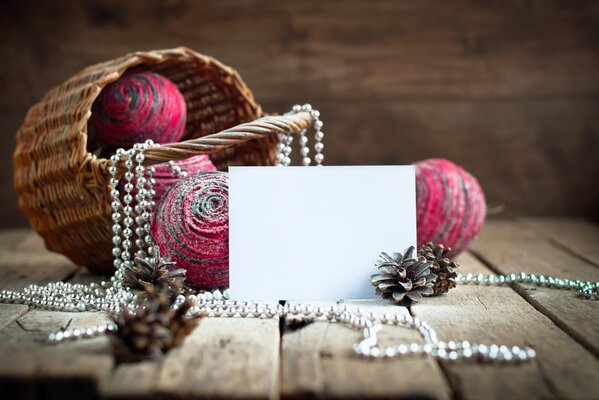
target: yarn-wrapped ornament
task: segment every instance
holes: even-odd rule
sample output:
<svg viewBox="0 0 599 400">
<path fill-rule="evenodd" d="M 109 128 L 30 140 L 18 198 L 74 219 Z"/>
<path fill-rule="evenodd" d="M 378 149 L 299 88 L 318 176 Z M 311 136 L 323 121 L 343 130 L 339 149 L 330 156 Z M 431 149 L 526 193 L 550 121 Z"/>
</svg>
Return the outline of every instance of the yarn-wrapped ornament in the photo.
<svg viewBox="0 0 599 400">
<path fill-rule="evenodd" d="M 441 159 L 430 159 L 415 163 L 416 177 L 417 233 L 418 248 L 429 242 L 440 243 L 452 249 L 450 256 L 455 256 L 467 248 L 482 229 L 485 219 L 487 208 L 484 193 L 476 178 L 462 168 L 447 160 Z"/>
<path fill-rule="evenodd" d="M 190 176 L 179 181 L 166 192 L 156 209 L 153 220 L 151 230 L 155 243 L 162 254 L 170 256 L 171 261 L 177 262 L 177 268 L 186 269 L 186 283 L 196 289 L 214 289 L 228 286 L 228 236 L 228 178 L 226 172 L 210 171 Z"/>
<path fill-rule="evenodd" d="M 95 129 L 97 141 L 111 148 L 123 147 L 127 148 L 150 139 L 160 144 L 180 141 L 184 134 L 187 112 L 185 99 L 174 83 L 161 75 L 152 72 L 131 70 L 125 73 L 121 78 L 105 87 L 92 106 L 93 124 Z"/>
</svg>

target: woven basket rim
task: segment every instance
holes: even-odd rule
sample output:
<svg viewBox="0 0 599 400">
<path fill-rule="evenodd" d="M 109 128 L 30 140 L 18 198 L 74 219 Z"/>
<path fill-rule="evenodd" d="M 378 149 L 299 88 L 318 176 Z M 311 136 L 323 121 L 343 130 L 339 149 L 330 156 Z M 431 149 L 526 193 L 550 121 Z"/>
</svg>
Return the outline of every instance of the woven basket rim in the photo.
<svg viewBox="0 0 599 400">
<path fill-rule="evenodd" d="M 118 58 L 127 61 L 117 71 L 107 75 L 95 82 L 91 93 L 89 97 L 91 101 L 95 101 L 105 86 L 118 80 L 127 70 L 142 65 L 156 65 L 176 58 L 200 60 L 205 64 L 215 68 L 224 75 L 224 80 L 229 79 L 239 95 L 245 100 L 244 105 L 248 107 L 252 106 L 252 112 L 258 116 L 263 116 L 261 106 L 256 103 L 253 95 L 237 71 L 237 70 L 210 56 L 199 53 L 184 46 L 174 48 L 132 52 Z M 81 163 L 78 179 L 84 187 L 97 187 L 96 183 L 106 183 L 106 177 L 104 171 L 109 160 L 103 157 L 99 157 L 88 150 L 89 129 L 88 125 L 92 114 L 91 110 L 87 110 L 85 116 L 78 122 L 82 125 L 78 128 L 79 135 L 83 135 L 83 145 L 79 156 Z M 106 62 L 100 62 L 85 67 L 72 76 L 76 77 L 101 66 Z M 48 99 L 59 85 L 51 89 L 42 97 L 41 101 Z M 87 179 L 83 171 L 92 171 L 91 179 Z"/>
<path fill-rule="evenodd" d="M 313 119 L 309 113 L 264 117 L 261 108 L 255 101 L 252 93 L 236 71 L 215 59 L 195 52 L 185 47 L 171 49 L 133 52 L 118 58 L 85 67 L 67 80 L 47 91 L 39 101 L 30 107 L 17 133 L 17 144 L 13 154 L 14 186 L 18 194 L 20 208 L 27 216 L 32 226 L 44 239 L 48 249 L 62 253 L 79 265 L 85 265 L 97 272 L 110 270 L 112 264 L 108 264 L 111 241 L 111 219 L 108 189 L 110 159 L 98 156 L 94 149 L 88 150 L 92 103 L 108 83 L 116 81 L 127 70 L 138 65 L 158 65 L 169 60 L 173 62 L 153 69 L 172 79 L 182 90 L 193 111 L 186 133 L 188 138 L 182 142 L 159 145 L 145 150 L 145 165 L 182 159 L 201 154 L 211 154 L 214 164 L 223 170 L 231 165 L 273 165 L 276 161 L 276 149 L 277 135 L 297 133 L 311 126 Z"/>
</svg>

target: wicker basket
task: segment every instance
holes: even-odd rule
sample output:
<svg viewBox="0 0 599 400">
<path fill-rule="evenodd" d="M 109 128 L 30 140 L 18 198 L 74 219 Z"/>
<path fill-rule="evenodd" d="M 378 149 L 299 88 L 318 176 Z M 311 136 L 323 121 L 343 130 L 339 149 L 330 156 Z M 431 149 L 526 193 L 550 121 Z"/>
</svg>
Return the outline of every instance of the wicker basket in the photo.
<svg viewBox="0 0 599 400">
<path fill-rule="evenodd" d="M 17 134 L 17 144 L 14 156 L 14 179 L 19 198 L 19 206 L 27 216 L 32 226 L 44 239 L 48 249 L 64 254 L 77 264 L 88 266 L 93 272 L 108 272 L 112 270 L 111 253 L 111 214 L 107 185 L 109 160 L 96 157 L 88 151 L 88 125 L 92 104 L 104 86 L 116 80 L 128 69 L 133 67 L 151 70 L 169 78 L 177 85 L 187 102 L 186 141 L 161 146 L 145 151 L 147 164 L 186 158 L 198 154 L 210 154 L 214 164 L 222 171 L 231 165 L 272 165 L 275 160 L 275 151 L 278 133 L 295 133 L 308 127 L 312 121 L 308 113 L 300 113 L 292 116 L 262 117 L 261 107 L 256 104 L 251 93 L 236 71 L 211 58 L 184 48 L 133 53 L 123 57 L 86 68 L 65 82 L 50 90 L 39 103 L 30 108 Z"/>
</svg>

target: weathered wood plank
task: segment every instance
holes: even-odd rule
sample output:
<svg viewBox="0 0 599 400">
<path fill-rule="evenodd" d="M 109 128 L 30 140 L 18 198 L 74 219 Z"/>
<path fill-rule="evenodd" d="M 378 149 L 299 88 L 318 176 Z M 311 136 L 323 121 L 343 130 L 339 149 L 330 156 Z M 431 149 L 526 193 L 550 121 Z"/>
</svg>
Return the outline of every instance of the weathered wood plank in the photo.
<svg viewBox="0 0 599 400">
<path fill-rule="evenodd" d="M 598 63 L 593 56 L 597 4 L 592 2 L 566 8 L 552 3 L 538 2 L 533 5 L 513 0 L 496 4 L 474 4 L 464 0 L 454 2 L 382 1 L 366 5 L 358 0 L 344 1 L 342 8 L 335 2 L 306 1 L 295 3 L 270 3 L 265 0 L 244 0 L 205 4 L 187 3 L 166 7 L 157 1 L 124 3 L 112 1 L 99 4 L 86 0 L 75 4 L 62 0 L 50 5 L 39 3 L 36 15 L 27 14 L 28 2 L 16 3 L 1 16 L 7 41 L 3 50 L 12 56 L 2 72 L 7 82 L 7 95 L 0 100 L 3 109 L 12 110 L 18 105 L 32 103 L 48 89 L 47 82 L 56 83 L 84 66 L 141 49 L 186 45 L 216 56 L 239 69 L 263 100 L 279 100 L 290 92 L 302 98 L 359 100 L 377 95 L 377 99 L 437 97 L 516 97 L 571 94 L 597 94 L 599 81 L 593 72 Z M 38 28 L 60 24 L 61 29 L 43 30 Z M 245 33 L 232 39 L 231 31 Z M 548 64 L 555 65 L 552 70 L 542 67 Z M 45 68 L 48 62 L 56 66 L 51 69 Z"/>
<path fill-rule="evenodd" d="M 71 320 L 72 314 L 32 311 L 5 329 L 5 340 L 0 348 L 0 353 L 8 352 L 8 348 L 16 348 L 11 360 L 19 364 L 19 368 L 0 369 L 5 388 L 11 393 L 26 394 L 20 384 L 25 379 L 35 379 L 41 386 L 28 394 L 34 397 L 45 392 L 47 385 L 52 385 L 55 378 L 63 379 L 70 389 L 77 388 L 82 379 L 88 393 L 94 392 L 97 384 L 101 383 L 102 396 L 114 398 L 135 395 L 139 396 L 172 394 L 193 397 L 231 397 L 274 398 L 278 396 L 279 367 L 279 337 L 278 320 L 240 319 L 207 319 L 186 341 L 183 348 L 175 350 L 159 363 L 121 364 L 111 378 L 103 368 L 93 377 L 75 375 L 76 366 L 89 368 L 85 363 L 94 361 L 88 352 L 82 352 L 83 361 L 69 359 L 74 370 L 68 369 L 64 361 L 66 354 L 60 356 L 55 367 L 52 361 L 55 352 L 62 354 L 59 349 L 80 344 L 85 350 L 93 340 L 52 347 L 36 344 L 31 335 L 38 339 L 43 338 L 48 332 L 66 325 Z M 12 287 L 23 286 L 32 282 L 57 280 L 74 273 L 70 282 L 87 283 L 101 279 L 82 270 L 75 272 L 76 268 L 60 268 L 61 263 L 52 261 L 59 266 L 51 265 L 52 274 L 41 274 L 40 264 L 46 266 L 53 256 L 62 262 L 63 257 L 49 253 L 43 248 L 41 240 L 35 234 L 29 234 L 21 244 L 12 250 L 13 265 L 22 265 L 23 274 L 11 280 Z M 26 347 L 18 338 L 19 328 L 34 332 L 25 336 Z M 36 354 L 52 353 L 52 357 L 39 361 Z M 136 378 L 136 384 L 132 385 L 129 379 L 144 370 L 144 376 Z M 82 319 L 86 313 L 76 313 L 71 324 Z M 13 271 L 7 266 L 1 269 L 3 275 L 10 276 Z M 112 366 L 112 355 L 102 353 L 107 358 Z"/>
<path fill-rule="evenodd" d="M 105 338 L 77 343 L 67 343 L 56 346 L 48 345 L 44 340 L 49 332 L 57 330 L 68 325 L 72 327 L 85 327 L 103 322 L 106 318 L 102 314 L 90 313 L 61 313 L 35 310 L 27 312 L 29 306 L 14 304 L 0 304 L 0 398 L 42 398 L 58 396 L 85 398 L 97 397 L 97 384 L 111 373 L 112 365 L 112 357 L 107 349 Z M 0 248 L 0 288 L 18 290 L 32 283 L 42 284 L 47 282 L 64 280 L 79 268 L 64 257 L 46 250 L 41 238 L 29 229 L 1 232 L 3 244 Z"/>
<path fill-rule="evenodd" d="M 205 318 L 180 347 L 170 351 L 161 361 L 136 364 L 120 364 L 112 377 L 101 386 L 102 397 L 111 399 L 133 397 L 138 398 L 166 396 L 180 398 L 241 398 L 264 399 L 278 398 L 279 388 L 279 321 L 274 319 Z"/>
<path fill-rule="evenodd" d="M 137 399 L 156 398 L 160 396 L 153 392 L 156 380 L 160 372 L 160 362 L 156 361 L 143 361 L 145 362 L 121 364 L 116 367 L 112 376 L 108 379 L 102 382 L 100 389 L 102 399 L 128 399 L 133 398 Z"/>
<path fill-rule="evenodd" d="M 10 324 L 18 318 L 27 312 L 29 308 L 27 305 L 15 304 L 0 304 L 0 330 L 1 330 Z"/>
<path fill-rule="evenodd" d="M 345 398 L 349 397 L 388 398 L 406 397 L 444 399 L 450 398 L 451 394 L 442 372 L 433 360 L 424 358 L 399 359 L 376 361 L 360 358 L 353 353 L 352 345 L 361 337 L 361 332 L 349 328 L 336 323 L 318 321 L 297 330 L 284 332 L 282 339 L 282 396 L 296 398 L 312 397 L 323 398 Z M 407 308 L 393 306 L 379 301 L 360 301 L 358 302 L 346 302 L 348 306 L 360 307 L 366 312 L 408 314 Z M 412 342 L 421 340 L 419 334 L 414 331 L 396 327 L 384 329 L 381 333 L 381 341 L 386 342 Z M 336 302 L 308 302 L 312 304 L 328 306 Z"/>
<path fill-rule="evenodd" d="M 4 253 L 6 252 L 13 251 L 31 232 L 31 228 L 13 228 L 15 229 L 0 230 L 0 252 Z"/>
<path fill-rule="evenodd" d="M 436 330 L 440 340 L 467 341 L 487 344 L 526 345 L 532 346 L 537 352 L 539 358 L 535 362 L 512 365 L 486 364 L 463 360 L 455 363 L 443 362 L 443 367 L 452 383 L 457 398 L 470 399 L 565 398 L 594 398 L 599 390 L 599 361 L 589 352 L 528 303 L 510 287 L 497 287 L 466 285 L 460 285 L 446 295 L 430 298 L 412 307 L 413 314 L 428 322 Z M 492 273 L 488 269 L 469 254 L 463 254 L 460 259 L 462 273 Z"/>
<path fill-rule="evenodd" d="M 456 397 L 534 398 L 539 397 L 588 398 L 597 392 L 599 363 L 589 351 L 596 352 L 598 314 L 594 303 L 577 298 L 573 293 L 515 285 L 522 298 L 508 287 L 464 286 L 452 291 L 450 295 L 431 299 L 413 308 L 413 313 L 429 322 L 437 331 L 441 339 L 458 339 L 534 346 L 539 354 L 538 362 L 519 366 L 482 365 L 465 362 L 440 365 L 429 359 L 384 360 L 373 362 L 354 357 L 350 347 L 361 334 L 344 326 L 319 322 L 295 331 L 286 331 L 280 343 L 277 320 L 221 319 L 205 319 L 180 348 L 172 351 L 161 362 L 119 366 L 112 375 L 113 362 L 106 337 L 84 342 L 49 346 L 40 342 L 48 332 L 65 326 L 72 317 L 71 326 L 86 326 L 100 314 L 82 313 L 55 313 L 35 310 L 19 317 L 25 306 L 6 312 L 0 310 L 0 397 L 22 396 L 31 398 L 59 395 L 98 396 L 98 389 L 103 397 L 236 397 L 273 398 L 279 396 L 279 383 L 283 396 L 296 397 L 307 395 L 319 397 L 388 397 L 419 395 L 434 398 L 450 398 L 452 394 L 443 373 L 450 379 Z M 491 221 L 475 245 L 474 251 L 498 270 L 505 272 L 525 271 L 573 278 L 598 279 L 596 267 L 554 245 L 537 231 L 522 223 Z M 34 235 L 24 240 L 14 239 L 11 252 L 26 260 L 31 252 L 40 252 L 41 241 Z M 412 341 L 418 338 L 417 333 L 399 328 L 384 328 L 384 341 Z M 377 312 L 408 312 L 402 308 L 380 303 L 349 303 Z M 462 272 L 486 272 L 485 267 L 470 256 L 464 255 Z M 98 279 L 79 271 L 71 281 L 86 282 Z M 28 283 L 39 275 L 16 279 L 16 284 Z M 540 310 L 559 326 L 557 327 L 530 305 Z M 7 269 L 0 263 L 0 276 Z M 2 329 L 2 319 L 6 313 L 7 321 Z M 42 274 L 41 279 L 54 280 Z"/>
<path fill-rule="evenodd" d="M 588 127 L 588 121 L 598 118 L 599 105 L 575 100 L 549 99 L 542 102 L 508 102 L 500 100 L 476 101 L 463 100 L 457 101 L 444 99 L 436 101 L 392 101 L 351 104 L 336 100 L 326 101 L 309 100 L 321 111 L 327 134 L 324 139 L 327 165 L 385 165 L 408 164 L 425 159 L 439 157 L 451 160 L 472 173 L 481 183 L 488 201 L 507 205 L 503 215 L 596 215 L 598 199 L 585 181 L 598 174 L 594 156 L 589 141 L 589 136 L 599 137 L 599 124 Z M 577 173 L 565 173 L 563 168 L 555 168 L 562 163 L 575 166 Z M 267 109 L 284 110 L 290 108 L 290 102 L 273 105 Z M 543 193 L 543 201 L 538 201 L 538 193 Z M 569 141 L 560 142 L 566 133 Z M 531 126 L 531 119 L 538 121 Z M 485 139 L 481 140 L 483 130 Z"/>
<path fill-rule="evenodd" d="M 61 396 L 81 398 L 97 398 L 99 382 L 108 378 L 113 368 L 113 361 L 107 337 L 101 337 L 89 340 L 51 345 L 45 342 L 48 333 L 63 328 L 82 328 L 95 324 L 103 323 L 107 318 L 101 313 L 63 313 L 32 310 L 8 326 L 0 332 L 0 398 L 56 398 Z"/>
<path fill-rule="evenodd" d="M 278 319 L 206 318 L 186 340 L 180 348 L 174 349 L 168 354 L 162 363 L 159 374 L 156 379 L 154 391 L 163 395 L 174 395 L 178 397 L 231 398 L 273 399 L 278 397 L 279 389 L 279 352 L 280 340 Z"/>
<path fill-rule="evenodd" d="M 47 251 L 40 236 L 29 229 L 24 235 L 21 229 L 13 232 L 9 231 L 4 233 L 5 237 L 11 236 L 10 245 L 0 249 L 0 273 L 2 277 L 0 281 L 0 289 L 19 290 L 33 283 L 41 284 L 65 279 L 79 268 L 64 256 Z"/>
<path fill-rule="evenodd" d="M 599 281 L 599 269 L 578 257 L 555 246 L 535 231 L 520 223 L 511 220 L 499 221 L 488 222 L 479 239 L 474 243 L 472 251 L 493 269 L 502 273 L 516 273 L 520 271 L 562 278 Z M 545 288 L 540 288 L 533 285 L 515 283 L 514 288 L 529 302 L 596 355 L 599 356 L 599 309 L 596 302 L 582 299 L 574 292 Z"/>
<path fill-rule="evenodd" d="M 563 250 L 571 252 L 583 258 L 596 266 L 599 266 L 599 226 L 588 220 L 568 218 L 521 218 L 520 220 L 526 225 L 534 228 L 539 234 L 548 238 L 555 244 L 563 248 Z"/>
</svg>

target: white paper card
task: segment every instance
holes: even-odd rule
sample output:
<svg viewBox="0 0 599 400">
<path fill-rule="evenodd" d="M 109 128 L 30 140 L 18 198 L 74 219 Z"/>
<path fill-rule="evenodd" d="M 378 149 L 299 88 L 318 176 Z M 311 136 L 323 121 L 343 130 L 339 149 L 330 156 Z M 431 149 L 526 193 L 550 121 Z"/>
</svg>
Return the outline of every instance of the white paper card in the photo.
<svg viewBox="0 0 599 400">
<path fill-rule="evenodd" d="M 374 290 L 368 278 L 375 272 L 374 261 L 382 251 L 402 251 L 416 242 L 415 174 L 413 166 L 326 166 L 322 167 L 229 167 L 229 238 L 230 296 L 236 300 L 319 300 L 375 298 Z"/>
</svg>

